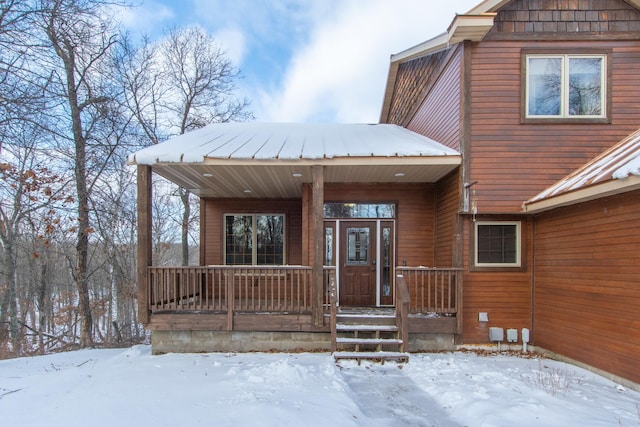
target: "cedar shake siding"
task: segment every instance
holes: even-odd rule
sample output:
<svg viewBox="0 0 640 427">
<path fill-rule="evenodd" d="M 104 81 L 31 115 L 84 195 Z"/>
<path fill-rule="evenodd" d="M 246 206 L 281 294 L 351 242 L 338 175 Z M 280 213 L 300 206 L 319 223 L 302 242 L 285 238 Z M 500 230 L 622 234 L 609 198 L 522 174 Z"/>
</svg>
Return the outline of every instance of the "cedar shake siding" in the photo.
<svg viewBox="0 0 640 427">
<path fill-rule="evenodd" d="M 535 220 L 536 255 L 535 260 L 535 300 L 534 337 L 536 345 L 639 383 L 638 356 L 640 349 L 638 308 L 640 304 L 640 286 L 638 280 L 638 266 L 640 262 L 640 234 L 638 230 L 638 212 L 640 208 L 640 190 L 625 194 L 558 209 L 538 215 Z"/>
<path fill-rule="evenodd" d="M 461 47 L 453 47 L 430 55 L 400 64 L 394 90 L 388 122 L 402 126 L 433 139 L 456 150 L 459 150 L 456 132 L 459 124 L 455 119 L 459 114 L 459 95 L 460 77 L 456 71 L 460 66 Z M 443 72 L 448 69 L 452 69 L 444 81 L 440 81 Z M 436 128 L 434 121 L 438 122 L 440 126 L 447 125 L 442 129 Z M 435 129 L 439 129 L 437 137 L 431 134 Z M 433 114 L 438 118 L 429 116 Z"/>
<path fill-rule="evenodd" d="M 505 5 L 499 12 L 494 20 L 494 26 L 486 38 L 512 38 L 517 35 L 524 37 L 542 38 L 546 36 L 556 38 L 563 37 L 569 37 L 578 33 L 589 33 L 593 35 L 602 35 L 606 34 L 636 32 L 640 31 L 640 12 L 632 6 L 621 0 L 516 0 Z"/>
</svg>

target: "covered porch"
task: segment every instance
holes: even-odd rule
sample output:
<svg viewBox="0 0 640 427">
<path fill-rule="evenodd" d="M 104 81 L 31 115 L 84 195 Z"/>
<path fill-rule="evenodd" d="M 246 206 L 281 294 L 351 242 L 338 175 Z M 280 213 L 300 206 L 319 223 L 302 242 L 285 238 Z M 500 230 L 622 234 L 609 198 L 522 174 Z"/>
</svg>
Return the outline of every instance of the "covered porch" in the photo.
<svg viewBox="0 0 640 427">
<path fill-rule="evenodd" d="M 332 303 L 336 310 L 346 306 L 359 309 L 394 308 L 400 322 L 399 296 L 405 295 L 406 332 L 417 334 L 461 334 L 462 328 L 461 310 L 462 276 L 459 267 L 434 267 L 433 242 L 436 212 L 432 202 L 438 181 L 459 167 L 460 154 L 434 141 L 393 125 L 349 125 L 230 123 L 209 126 L 131 155 L 128 162 L 138 166 L 138 288 L 139 320 L 151 331 L 179 331 L 319 334 L 322 348 L 328 349 Z M 153 171 L 201 197 L 201 237 L 200 266 L 151 266 L 151 182 Z M 282 235 L 268 255 L 260 254 L 260 222 L 265 217 Z M 243 253 L 235 240 L 240 221 L 243 233 L 253 232 L 253 243 L 247 243 Z M 377 214 L 353 214 L 353 206 L 374 206 Z M 393 207 L 393 214 L 380 214 L 381 207 Z M 332 284 L 337 295 L 331 299 Z"/>
</svg>

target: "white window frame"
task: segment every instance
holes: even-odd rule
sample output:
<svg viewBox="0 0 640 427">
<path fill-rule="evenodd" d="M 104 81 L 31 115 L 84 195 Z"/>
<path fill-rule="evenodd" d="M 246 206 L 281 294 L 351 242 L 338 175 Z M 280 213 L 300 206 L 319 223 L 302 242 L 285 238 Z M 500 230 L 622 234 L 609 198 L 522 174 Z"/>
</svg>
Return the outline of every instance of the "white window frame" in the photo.
<svg viewBox="0 0 640 427">
<path fill-rule="evenodd" d="M 526 89 L 525 102 L 525 115 L 526 119 L 570 119 L 574 120 L 589 119 L 601 119 L 607 117 L 607 54 L 527 54 L 525 58 L 526 69 L 525 78 Z M 601 79 L 600 83 L 601 91 L 600 108 L 601 114 L 597 115 L 569 115 L 569 68 L 567 65 L 572 58 L 586 58 L 601 59 Z M 541 59 L 539 58 L 554 59 L 561 59 L 561 65 L 560 102 L 560 115 L 536 115 L 530 114 L 529 109 L 530 105 L 529 100 L 530 87 L 529 68 L 530 59 Z"/>
<path fill-rule="evenodd" d="M 474 267 L 501 267 L 518 268 L 522 266 L 521 257 L 522 252 L 521 247 L 521 221 L 476 221 L 474 224 Z M 478 259 L 478 253 L 479 235 L 478 230 L 479 226 L 490 226 L 492 225 L 512 225 L 516 227 L 515 237 L 516 239 L 515 245 L 516 251 L 516 262 L 512 263 L 481 263 Z"/>
<path fill-rule="evenodd" d="M 283 221 L 283 234 L 282 257 L 283 263 L 278 265 L 286 265 L 287 243 L 286 221 L 287 221 L 286 215 L 282 213 L 268 213 L 264 212 L 256 213 L 240 213 L 225 213 L 223 216 L 223 259 L 224 265 L 231 265 L 227 263 L 227 217 L 240 216 L 248 216 L 252 217 L 252 261 L 251 266 L 267 266 L 272 264 L 257 264 L 257 231 L 256 227 L 257 221 L 257 217 L 262 216 L 281 216 Z M 250 265 L 248 264 L 232 264 L 235 265 Z"/>
</svg>

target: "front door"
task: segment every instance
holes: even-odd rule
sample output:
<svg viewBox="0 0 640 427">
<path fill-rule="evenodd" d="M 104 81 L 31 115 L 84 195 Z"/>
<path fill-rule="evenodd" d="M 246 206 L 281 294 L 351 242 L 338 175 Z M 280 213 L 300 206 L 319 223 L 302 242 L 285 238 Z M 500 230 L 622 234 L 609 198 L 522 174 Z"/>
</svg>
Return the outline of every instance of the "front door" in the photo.
<svg viewBox="0 0 640 427">
<path fill-rule="evenodd" d="M 377 274 L 376 263 L 377 259 L 376 246 L 377 248 L 376 221 L 340 221 L 340 248 L 339 252 L 340 272 L 340 305 L 347 306 L 376 306 Z"/>
</svg>

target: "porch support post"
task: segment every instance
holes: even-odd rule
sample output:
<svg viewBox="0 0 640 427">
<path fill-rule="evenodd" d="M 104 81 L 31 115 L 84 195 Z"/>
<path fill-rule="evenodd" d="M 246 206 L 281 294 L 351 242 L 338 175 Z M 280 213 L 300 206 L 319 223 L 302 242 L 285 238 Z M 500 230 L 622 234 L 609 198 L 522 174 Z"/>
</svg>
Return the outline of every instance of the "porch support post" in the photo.
<svg viewBox="0 0 640 427">
<path fill-rule="evenodd" d="M 147 267 L 152 265 L 152 241 L 151 237 L 152 213 L 151 203 L 152 193 L 152 176 L 151 167 L 146 165 L 137 165 L 137 276 L 138 322 L 145 324 L 149 323 L 148 280 L 148 274 Z"/>
<path fill-rule="evenodd" d="M 324 315 L 323 310 L 324 279 L 323 270 L 323 257 L 324 237 L 323 216 L 324 194 L 324 171 L 322 165 L 314 165 L 312 168 L 312 197 L 313 251 L 312 274 L 312 284 L 313 312 L 314 322 L 316 326 L 323 326 Z"/>
</svg>

